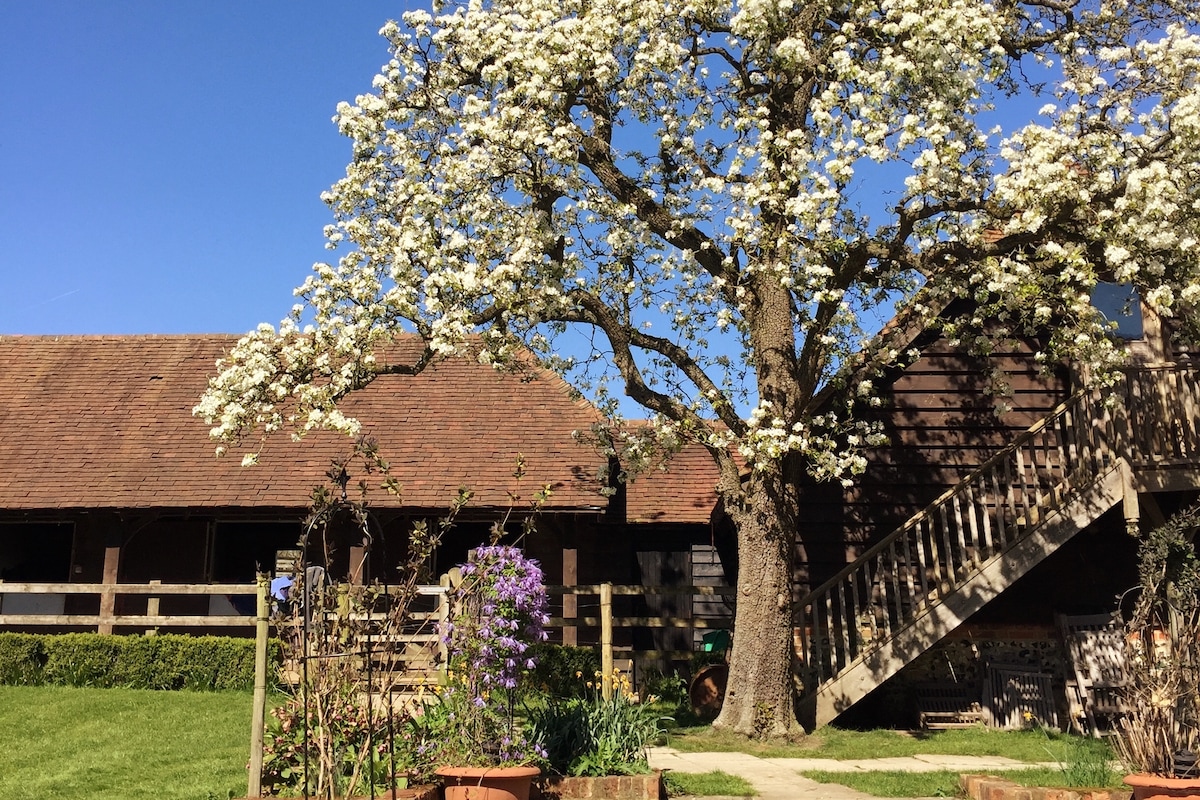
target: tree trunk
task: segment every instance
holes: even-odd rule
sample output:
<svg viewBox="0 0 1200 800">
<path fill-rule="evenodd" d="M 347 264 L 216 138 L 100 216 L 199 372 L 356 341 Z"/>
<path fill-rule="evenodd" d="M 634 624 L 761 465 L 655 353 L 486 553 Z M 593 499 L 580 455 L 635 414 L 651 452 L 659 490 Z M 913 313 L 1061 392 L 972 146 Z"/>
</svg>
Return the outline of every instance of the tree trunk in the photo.
<svg viewBox="0 0 1200 800">
<path fill-rule="evenodd" d="M 793 682 L 793 572 L 796 506 L 795 494 L 779 474 L 764 476 L 755 473 L 741 492 L 741 504 L 726 503 L 726 508 L 738 531 L 738 567 L 735 629 L 723 708 L 713 726 L 758 738 L 791 736 L 803 733 L 796 718 Z"/>
</svg>

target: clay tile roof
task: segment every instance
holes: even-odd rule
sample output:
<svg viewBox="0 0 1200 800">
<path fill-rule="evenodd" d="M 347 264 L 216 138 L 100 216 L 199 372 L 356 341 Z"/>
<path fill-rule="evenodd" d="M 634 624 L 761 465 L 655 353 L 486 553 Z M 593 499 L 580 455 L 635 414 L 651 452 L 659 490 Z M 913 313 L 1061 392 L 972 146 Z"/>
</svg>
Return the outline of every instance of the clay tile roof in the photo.
<svg viewBox="0 0 1200 800">
<path fill-rule="evenodd" d="M 716 485 L 719 478 L 716 465 L 709 453 L 700 445 L 690 443 L 672 456 L 663 468 L 649 470 L 636 476 L 626 487 L 626 517 L 629 522 L 696 523 L 709 523 L 717 504 Z"/>
<path fill-rule="evenodd" d="M 223 459 L 216 459 L 206 423 L 190 414 L 218 360 L 237 340 L 227 335 L 174 336 L 0 336 L 0 509 L 96 508 L 303 507 L 312 488 L 322 483 L 331 458 L 349 452 L 351 440 L 333 433 L 313 433 L 301 443 L 292 443 L 286 433 L 270 438 L 258 467 L 242 468 L 236 447 Z M 444 509 L 463 485 L 477 493 L 469 508 L 508 507 L 507 491 L 518 489 L 526 501 L 544 482 L 555 485 L 548 510 L 597 509 L 607 504 L 595 480 L 602 459 L 593 449 L 572 439 L 572 431 L 589 427 L 599 414 L 554 374 L 534 368 L 522 374 L 501 373 L 465 358 L 437 363 L 417 377 L 386 376 L 356 396 L 347 408 L 378 441 L 403 489 L 402 505 L 413 508 Z M 518 452 L 524 455 L 528 475 L 518 488 L 512 474 Z M 377 491 L 372 502 L 385 503 L 386 494 Z"/>
</svg>

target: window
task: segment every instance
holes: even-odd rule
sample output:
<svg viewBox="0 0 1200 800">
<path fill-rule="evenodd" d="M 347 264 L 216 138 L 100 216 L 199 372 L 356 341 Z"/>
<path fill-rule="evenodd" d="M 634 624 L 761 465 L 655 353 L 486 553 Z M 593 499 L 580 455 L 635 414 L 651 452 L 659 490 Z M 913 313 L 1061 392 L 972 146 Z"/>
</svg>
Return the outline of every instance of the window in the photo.
<svg viewBox="0 0 1200 800">
<path fill-rule="evenodd" d="M 1126 340 L 1135 340 L 1143 338 L 1143 321 L 1140 297 L 1136 289 L 1131 284 L 1121 283 L 1098 282 L 1092 294 L 1092 304 L 1108 321 L 1116 323 L 1115 335 Z"/>
</svg>

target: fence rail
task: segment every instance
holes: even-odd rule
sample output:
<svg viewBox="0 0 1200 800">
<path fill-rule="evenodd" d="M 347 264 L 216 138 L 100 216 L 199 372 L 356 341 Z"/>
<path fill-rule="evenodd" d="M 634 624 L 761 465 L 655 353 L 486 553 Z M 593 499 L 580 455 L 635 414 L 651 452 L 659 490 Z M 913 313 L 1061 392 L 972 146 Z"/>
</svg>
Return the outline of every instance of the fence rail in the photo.
<svg viewBox="0 0 1200 800">
<path fill-rule="evenodd" d="M 189 629 L 229 628 L 250 630 L 257 623 L 254 614 L 159 614 L 159 601 L 167 597 L 230 596 L 253 598 L 258 590 L 257 584 L 176 584 L 158 583 L 132 584 L 0 582 L 0 627 L 35 627 L 90 628 L 109 633 L 115 628 L 152 630 L 156 628 Z M 602 629 L 610 626 L 614 634 L 610 646 L 613 654 L 638 660 L 666 661 L 688 659 L 696 649 L 634 646 L 634 637 L 655 638 L 655 631 L 691 632 L 695 644 L 707 632 L 733 628 L 732 607 L 721 613 L 692 613 L 679 616 L 661 616 L 614 611 L 614 603 L 628 607 L 638 598 L 658 596 L 702 599 L 711 602 L 737 595 L 733 586 L 690 586 L 646 587 L 630 585 L 593 584 L 568 586 L 556 585 L 546 586 L 554 612 L 548 626 L 552 640 L 565 641 L 564 632 L 574 632 L 574 642 L 583 647 L 602 648 Z M 13 605 L 11 598 L 21 595 L 70 598 L 112 598 L 127 596 L 148 598 L 146 613 L 5 613 L 5 604 Z M 414 612 L 423 620 L 443 619 L 448 614 L 445 585 L 419 586 L 417 593 L 430 598 L 436 606 L 433 610 Z M 576 599 L 573 615 L 562 614 L 567 597 Z M 608 587 L 610 602 L 600 602 Z M 423 635 L 433 641 L 437 635 L 428 633 Z M 369 616 L 384 619 L 383 613 Z"/>
<path fill-rule="evenodd" d="M 53 627 L 94 627 L 100 632 L 112 632 L 114 627 L 135 627 L 151 629 L 159 627 L 184 628 L 254 628 L 256 624 L 255 613 L 237 614 L 159 614 L 161 598 L 183 596 L 246 597 L 252 602 L 258 591 L 258 584 L 166 584 L 152 581 L 145 584 L 67 583 L 0 582 L 0 627 L 48 626 Z M 36 610 L 11 613 L 5 609 L 14 605 L 14 599 L 26 595 L 41 597 L 58 597 L 64 600 L 69 597 L 96 597 L 99 602 L 99 613 L 40 613 Z M 146 613 L 120 614 L 113 612 L 113 601 L 120 596 L 146 596 Z"/>
</svg>

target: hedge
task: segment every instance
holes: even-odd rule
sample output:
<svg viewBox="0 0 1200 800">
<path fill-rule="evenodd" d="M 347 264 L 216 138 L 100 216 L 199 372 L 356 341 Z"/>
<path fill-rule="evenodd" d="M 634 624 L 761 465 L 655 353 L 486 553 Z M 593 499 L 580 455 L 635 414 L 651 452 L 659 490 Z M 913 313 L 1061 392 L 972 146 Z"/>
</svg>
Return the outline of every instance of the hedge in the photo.
<svg viewBox="0 0 1200 800">
<path fill-rule="evenodd" d="M 102 635 L 91 633 L 50 634 L 0 633 L 0 685 L 57 685 L 104 688 L 114 687 L 171 690 L 252 690 L 254 677 L 254 640 L 214 636 L 190 636 L 166 634 L 153 636 Z M 279 663 L 279 644 L 272 639 L 268 652 L 269 663 Z M 267 680 L 274 682 L 278 670 L 270 669 Z"/>
</svg>

